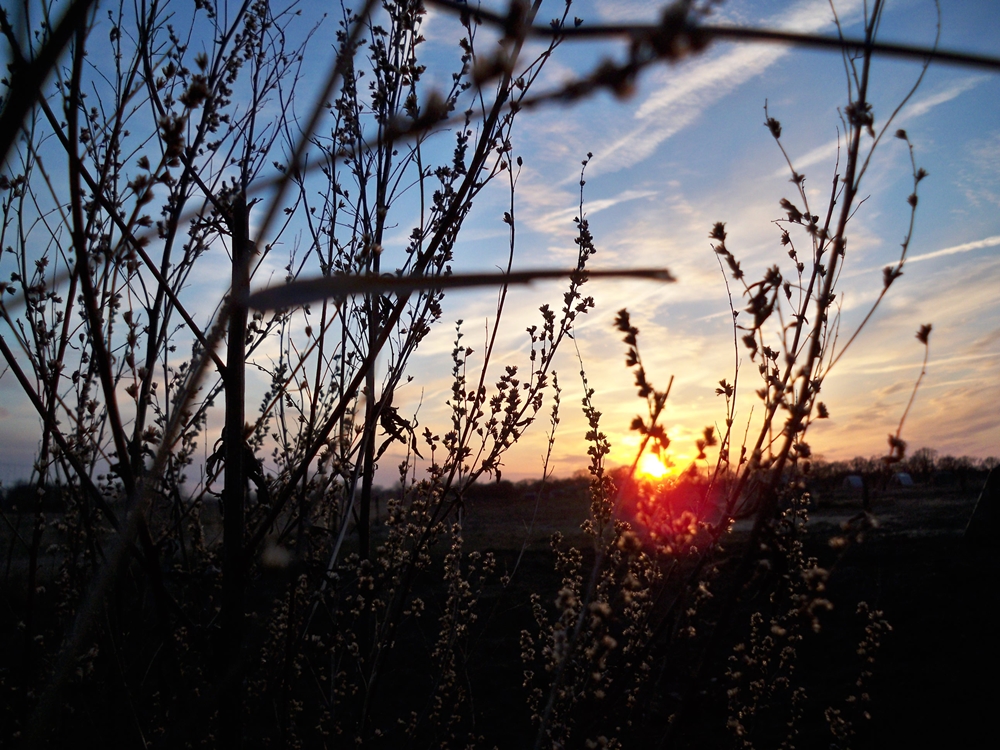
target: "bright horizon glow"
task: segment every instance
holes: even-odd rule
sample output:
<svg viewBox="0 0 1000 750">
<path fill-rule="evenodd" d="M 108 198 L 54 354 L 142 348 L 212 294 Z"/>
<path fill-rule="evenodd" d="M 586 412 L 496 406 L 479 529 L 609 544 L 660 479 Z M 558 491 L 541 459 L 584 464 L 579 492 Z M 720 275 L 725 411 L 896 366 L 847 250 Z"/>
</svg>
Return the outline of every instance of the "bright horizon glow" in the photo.
<svg viewBox="0 0 1000 750">
<path fill-rule="evenodd" d="M 676 473 L 676 465 L 667 466 L 658 456 L 651 452 L 643 453 L 637 467 L 637 473 L 642 476 L 649 477 L 655 479 L 661 479 L 673 473 Z"/>
</svg>

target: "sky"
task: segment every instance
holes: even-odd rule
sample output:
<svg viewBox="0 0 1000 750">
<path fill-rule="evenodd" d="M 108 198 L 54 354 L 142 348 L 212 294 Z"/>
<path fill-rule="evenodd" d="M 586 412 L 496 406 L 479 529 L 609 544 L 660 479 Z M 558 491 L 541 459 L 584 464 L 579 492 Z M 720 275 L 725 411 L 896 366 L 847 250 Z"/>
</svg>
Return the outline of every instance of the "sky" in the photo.
<svg viewBox="0 0 1000 750">
<path fill-rule="evenodd" d="M 586 468 L 581 362 L 612 445 L 611 463 L 631 463 L 638 443 L 628 424 L 642 410 L 613 320 L 626 307 L 640 331 L 639 344 L 649 377 L 658 389 L 675 377 L 664 417 L 674 462 L 682 469 L 690 463 L 703 428 L 725 420 L 725 402 L 714 393 L 720 379 L 733 380 L 735 352 L 726 286 L 707 236 L 714 222 L 725 221 L 730 247 L 752 279 L 772 264 L 791 265 L 779 242 L 780 199 L 795 198 L 786 163 L 764 124 L 764 105 L 783 125 L 782 141 L 814 204 L 824 205 L 834 171 L 846 84 L 840 55 L 775 45 L 718 43 L 681 64 L 648 68 L 629 99 L 602 94 L 572 105 L 554 104 L 521 114 L 513 135 L 514 153 L 523 159 L 516 196 L 515 270 L 574 266 L 581 162 L 588 155 L 584 210 L 598 250 L 590 268 L 668 267 L 678 283 L 591 281 L 585 289 L 597 302 L 555 361 L 563 391 L 561 415 L 550 471 L 565 477 Z M 923 348 L 913 336 L 922 324 L 933 323 L 928 369 L 902 434 L 911 446 L 976 457 L 1000 454 L 1000 285 L 1000 76 L 976 69 L 934 64 L 892 125 L 908 131 L 917 164 L 927 170 L 904 274 L 822 387 L 831 416 L 810 428 L 813 452 L 829 461 L 886 453 L 886 434 L 895 432 L 921 368 Z M 909 221 L 910 165 L 905 143 L 889 136 L 878 147 L 860 191 L 864 199 L 850 225 L 849 248 L 839 285 L 843 338 L 852 334 L 882 288 L 882 268 L 897 259 Z M 448 294 L 442 319 L 411 361 L 412 382 L 400 388 L 394 403 L 402 414 L 439 433 L 447 429 L 454 322 L 463 319 L 464 343 L 482 352 L 486 328 L 496 314 L 496 294 L 479 290 Z M 503 219 L 509 197 L 498 185 L 478 199 L 455 249 L 456 271 L 489 271 L 506 262 L 508 235 Z M 728 0 L 716 12 L 714 22 L 824 33 L 834 32 L 828 0 Z M 527 365 L 527 326 L 539 324 L 539 305 L 561 306 L 563 285 L 550 282 L 510 290 L 489 383 L 509 364 Z M 941 0 L 941 48 L 1000 55 L 1000 3 Z M 0 476 L 7 482 L 28 470 L 37 421 L 17 398 L 10 376 L 0 378 L 0 433 L 9 447 L 0 458 Z M 932 0 L 889 0 L 881 29 L 881 40 L 930 45 L 936 30 Z M 916 81 L 920 64 L 878 58 L 872 69 L 875 126 L 882 124 Z M 566 42 L 555 52 L 536 90 L 554 89 L 591 68 L 601 54 L 622 58 L 621 45 Z M 425 19 L 429 85 L 444 85 L 456 53 L 457 21 L 433 8 Z M 637 0 L 576 1 L 571 12 L 588 23 L 657 20 L 660 3 Z M 504 460 L 505 479 L 540 477 L 547 443 L 547 420 L 543 415 Z M 194 281 L 206 320 L 224 289 L 227 261 L 221 256 Z M 757 370 L 741 346 L 739 353 L 742 389 L 735 420 L 740 433 L 752 417 Z M 844 0 L 835 4 L 847 34 L 861 35 L 862 1 Z M 389 452 L 380 464 L 379 481 L 391 484 L 400 455 Z M 543 20 L 561 13 L 564 0 L 546 0 L 539 15 Z M 385 244 L 404 246 L 409 229 L 402 226 Z M 303 2 L 303 15 L 319 14 L 325 3 Z M 325 60 L 329 50 L 314 42 L 310 54 Z"/>
<path fill-rule="evenodd" d="M 847 98 L 843 62 L 838 54 L 771 45 L 714 44 L 706 53 L 675 66 L 648 69 L 631 97 L 621 101 L 603 93 L 589 101 L 530 113 L 516 126 L 515 151 L 525 159 L 517 192 L 518 267 L 572 265 L 581 159 L 593 152 L 586 174 L 585 211 L 598 249 L 592 268 L 667 266 L 679 283 L 594 282 L 588 287 L 598 305 L 576 328 L 576 342 L 617 463 L 631 462 L 638 442 L 628 423 L 643 410 L 624 362 L 625 348 L 612 324 L 617 311 L 626 306 L 640 330 L 639 345 L 651 380 L 659 389 L 675 378 L 665 417 L 674 460 L 683 469 L 697 453 L 693 443 L 705 426 L 724 422 L 724 403 L 714 392 L 720 378 L 732 379 L 734 352 L 725 285 L 707 235 L 715 221 L 726 221 L 729 245 L 752 277 L 771 264 L 791 266 L 779 243 L 780 198 L 794 196 L 787 166 L 764 124 L 763 103 L 783 125 L 783 142 L 815 205 L 825 205 L 836 161 L 840 109 Z M 893 122 L 910 134 L 917 163 L 931 175 L 920 184 L 920 201 L 904 274 L 824 385 L 823 396 L 832 416 L 812 426 L 809 439 L 815 453 L 829 460 L 885 454 L 887 433 L 895 432 L 921 368 L 923 348 L 914 336 L 920 324 L 933 323 L 928 369 L 902 433 L 912 449 L 927 446 L 949 455 L 1000 455 L 1000 292 L 1000 76 L 975 69 L 932 65 L 920 87 Z M 850 248 L 841 278 L 842 332 L 853 332 L 882 287 L 882 268 L 897 258 L 907 229 L 912 178 L 905 142 L 889 137 L 879 146 L 861 189 L 863 203 L 850 225 Z M 827 33 L 834 32 L 829 2 L 724 2 L 715 22 Z M 942 2 L 941 48 L 1000 55 L 1000 5 L 988 2 Z M 572 346 L 561 351 L 562 417 L 554 453 L 555 473 L 564 476 L 585 468 L 579 363 Z M 889 1 L 880 33 L 883 40 L 930 45 L 935 33 L 934 3 L 922 0 Z M 499 262 L 506 244 L 500 195 L 493 215 L 480 210 L 466 229 L 475 242 L 457 250 L 469 268 L 484 269 Z M 872 72 L 876 126 L 883 122 L 916 81 L 920 64 L 877 59 Z M 507 311 L 509 361 L 518 362 L 517 335 L 533 322 L 538 304 L 559 302 L 560 286 L 539 284 L 533 289 L 513 289 Z M 659 4 L 629 0 L 574 3 L 573 14 L 595 22 L 656 20 Z M 539 422 L 506 461 L 505 477 L 541 475 L 547 425 Z M 467 292 L 448 299 L 444 318 L 463 319 L 471 343 L 494 313 L 492 298 Z M 547 74 L 552 87 L 593 65 L 594 50 L 565 43 Z M 448 363 L 454 332 L 443 324 L 420 350 L 416 367 L 430 373 Z M 448 381 L 421 380 L 420 420 L 445 424 Z M 745 425 L 755 398 L 756 373 L 743 348 L 740 352 L 744 388 L 735 422 Z M 860 35 L 862 2 L 836 3 L 846 33 Z M 448 21 L 434 15 L 429 24 L 432 39 Z"/>
</svg>

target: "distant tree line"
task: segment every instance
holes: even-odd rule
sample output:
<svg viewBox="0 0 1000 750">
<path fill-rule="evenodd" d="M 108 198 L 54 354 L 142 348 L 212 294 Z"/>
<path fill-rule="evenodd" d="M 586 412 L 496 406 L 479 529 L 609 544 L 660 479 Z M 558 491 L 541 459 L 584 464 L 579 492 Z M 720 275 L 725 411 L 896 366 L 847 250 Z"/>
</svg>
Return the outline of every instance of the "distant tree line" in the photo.
<svg viewBox="0 0 1000 750">
<path fill-rule="evenodd" d="M 1000 464 L 1000 457 L 994 456 L 983 457 L 939 455 L 937 449 L 921 448 L 902 461 L 888 464 L 882 456 L 856 457 L 848 460 L 828 461 L 818 458 L 811 461 L 807 474 L 811 486 L 828 490 L 840 487 L 847 475 L 858 475 L 873 481 L 883 478 L 888 482 L 896 473 L 907 473 L 917 484 L 960 484 L 962 489 L 977 489 L 992 468 Z M 518 481 L 502 480 L 477 484 L 466 491 L 465 498 L 470 501 L 498 502 L 535 496 L 542 492 L 544 497 L 560 497 L 585 496 L 589 488 L 589 479 L 581 474 L 563 478 L 527 479 Z M 677 483 L 698 483 L 706 479 L 697 471 L 686 471 L 673 481 Z M 387 489 L 381 489 L 382 494 L 391 494 Z"/>
<path fill-rule="evenodd" d="M 889 465 L 882 456 L 862 457 L 858 456 L 846 461 L 814 461 L 811 472 L 815 483 L 828 486 L 840 484 L 847 475 L 859 475 L 867 479 L 888 478 L 901 473 L 908 474 L 914 482 L 923 484 L 934 483 L 939 484 L 958 483 L 963 490 L 981 483 L 992 468 L 1000 464 L 1000 458 L 993 456 L 979 458 L 968 456 L 939 455 L 936 450 L 924 447 L 917 450 L 901 461 Z"/>
</svg>

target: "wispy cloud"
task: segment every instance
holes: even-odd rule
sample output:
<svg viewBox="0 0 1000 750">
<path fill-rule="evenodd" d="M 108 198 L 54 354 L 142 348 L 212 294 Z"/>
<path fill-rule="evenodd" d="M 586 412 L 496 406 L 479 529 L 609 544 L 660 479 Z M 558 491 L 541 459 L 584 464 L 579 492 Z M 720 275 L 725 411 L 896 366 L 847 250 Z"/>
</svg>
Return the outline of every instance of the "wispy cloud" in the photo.
<svg viewBox="0 0 1000 750">
<path fill-rule="evenodd" d="M 595 5 L 599 16 L 604 19 L 618 21 L 631 21 L 654 22 L 665 4 L 660 0 L 599 0 Z"/>
<path fill-rule="evenodd" d="M 609 198 L 589 200 L 584 205 L 585 216 L 590 216 L 625 202 L 658 195 L 658 191 L 652 190 L 626 190 Z M 569 208 L 549 212 L 536 218 L 532 222 L 533 227 L 541 231 L 556 231 L 566 229 L 572 220 L 579 212 L 579 205 Z"/>
<path fill-rule="evenodd" d="M 1000 235 L 995 235 L 986 238 L 952 246 L 914 256 L 909 256 L 906 260 L 907 265 L 948 256 L 965 253 L 985 248 L 1000 246 Z M 848 279 L 878 271 L 888 264 L 876 265 L 851 270 L 842 274 L 842 279 Z"/>
<path fill-rule="evenodd" d="M 984 239 L 961 244 L 935 251 L 908 258 L 907 263 L 915 263 L 941 257 L 968 252 L 973 250 L 996 246 L 1000 245 L 1000 235 L 995 235 Z"/>
<path fill-rule="evenodd" d="M 901 126 L 914 119 L 928 113 L 938 106 L 953 100 L 989 78 L 980 75 L 967 77 L 953 82 L 946 88 L 916 101 L 904 108 L 894 122 L 897 126 Z M 839 136 L 792 160 L 796 170 L 800 172 L 814 165 L 831 160 L 835 157 L 842 144 Z M 782 167 L 775 171 L 774 176 L 779 177 L 787 175 L 787 167 Z"/>
<path fill-rule="evenodd" d="M 1000 352 L 991 352 L 993 353 L 958 356 L 939 359 L 931 359 L 927 364 L 928 368 L 958 363 L 984 359 L 1000 357 Z M 849 371 L 855 374 L 859 375 L 868 374 L 878 374 L 902 371 L 912 371 L 915 367 L 914 361 L 907 363 L 870 368 L 860 367 L 854 368 Z"/>
<path fill-rule="evenodd" d="M 789 48 L 776 46 L 741 45 L 717 56 L 699 60 L 676 69 L 660 69 L 651 76 L 655 91 L 635 110 L 636 125 L 594 156 L 591 174 L 614 172 L 631 166 L 651 155 L 659 145 L 696 121 L 707 108 L 764 71 L 788 53 Z M 782 14 L 763 21 L 764 26 L 808 32 L 819 31 L 833 25 L 829 2 L 817 0 L 809 0 Z M 861 3 L 854 0 L 838 8 L 842 19 L 854 13 Z"/>
<path fill-rule="evenodd" d="M 979 75 L 969 77 L 955 81 L 952 85 L 945 89 L 915 102 L 905 109 L 903 113 L 904 119 L 916 118 L 925 114 L 941 104 L 946 103 L 977 86 L 984 81 L 988 80 L 988 76 Z"/>
</svg>

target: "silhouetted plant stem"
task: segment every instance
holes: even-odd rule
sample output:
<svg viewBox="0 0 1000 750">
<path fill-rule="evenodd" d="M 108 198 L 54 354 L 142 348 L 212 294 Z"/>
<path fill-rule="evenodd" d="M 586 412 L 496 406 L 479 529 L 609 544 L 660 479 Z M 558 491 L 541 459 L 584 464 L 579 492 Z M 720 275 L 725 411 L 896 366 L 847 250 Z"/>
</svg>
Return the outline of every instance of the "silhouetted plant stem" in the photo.
<svg viewBox="0 0 1000 750">
<path fill-rule="evenodd" d="M 919 332 L 918 335 L 925 347 L 924 356 L 920 373 L 916 381 L 896 432 L 896 439 L 900 439 L 903 427 L 907 417 L 914 402 L 918 390 L 926 374 L 926 369 L 929 356 L 929 349 L 928 336 L 930 329 L 930 325 L 927 325 L 922 329 L 923 337 Z"/>
<path fill-rule="evenodd" d="M 223 747 L 232 750 L 242 747 L 243 657 L 245 606 L 244 506 L 246 490 L 245 443 L 245 374 L 246 366 L 247 300 L 249 293 L 249 270 L 253 247 L 249 239 L 249 212 L 244 194 L 237 188 L 228 206 L 225 218 L 231 234 L 232 271 L 225 385 L 225 446 L 223 544 L 223 578 L 221 642 L 224 654 L 223 669 L 225 680 L 220 703 L 220 732 Z"/>
<path fill-rule="evenodd" d="M 849 142 L 839 216 L 832 242 L 821 242 L 814 256 L 810 285 L 818 281 L 820 290 L 816 298 L 816 309 L 807 341 L 807 353 L 804 363 L 790 357 L 781 384 L 791 383 L 796 390 L 782 434 L 781 446 L 767 468 L 752 529 L 732 583 L 690 681 L 675 718 L 662 739 L 661 746 L 666 748 L 687 724 L 708 659 L 721 644 L 722 635 L 729 627 L 742 592 L 757 568 L 765 538 L 774 520 L 780 494 L 778 490 L 789 455 L 810 413 L 819 384 L 813 382 L 813 374 L 821 359 L 829 311 L 834 299 L 831 293 L 837 277 L 837 266 L 846 245 L 847 224 L 855 209 L 854 202 L 858 189 L 857 173 L 861 138 L 866 124 L 864 116 L 868 106 L 867 97 L 873 41 L 883 7 L 882 0 L 876 0 L 866 23 L 865 46 L 856 97 L 850 102 L 851 138 Z M 750 464 L 741 476 L 730 499 L 730 506 L 736 502 L 748 479 L 756 475 L 760 467 L 764 442 L 781 401 L 778 395 L 767 406 L 767 414 L 750 458 Z M 799 334 L 805 324 L 803 319 L 798 320 L 792 352 L 796 353 Z M 819 273 L 820 263 L 826 250 L 831 250 L 824 273 Z"/>
<path fill-rule="evenodd" d="M 75 0 L 67 9 L 57 25 L 50 32 L 41 49 L 27 61 L 20 48 L 14 29 L 10 26 L 6 9 L 0 8 L 0 29 L 7 38 L 14 57 L 12 69 L 12 84 L 9 88 L 0 117 L 0 163 L 5 162 L 8 152 L 22 126 L 23 120 L 42 92 L 44 83 L 65 47 L 75 35 L 79 41 L 81 31 L 87 28 L 87 17 L 95 0 Z M 27 35 L 31 30 L 25 29 Z"/>
<path fill-rule="evenodd" d="M 571 41 L 590 41 L 617 37 L 637 41 L 651 42 L 662 59 L 670 60 L 686 51 L 699 51 L 696 46 L 685 42 L 692 39 L 703 45 L 714 40 L 748 43 L 776 43 L 830 50 L 841 50 L 849 53 L 867 50 L 872 53 L 908 60 L 927 60 L 1000 71 L 1000 58 L 991 56 L 898 43 L 846 38 L 837 36 L 772 29 L 719 25 L 695 21 L 669 13 L 678 3 L 666 4 L 661 23 L 584 24 L 554 29 L 547 25 L 522 24 L 516 28 L 528 37 L 545 38 L 559 37 Z M 474 15 L 483 22 L 502 28 L 511 26 L 509 16 L 478 7 Z M 454 12 L 469 13 L 469 7 L 459 0 L 427 0 L 432 4 Z M 674 38 L 682 43 L 673 48 L 670 43 Z M 650 55 L 647 64 L 658 59 L 656 55 Z"/>
<path fill-rule="evenodd" d="M 115 380 L 112 370 L 112 360 L 104 339 L 104 323 L 91 274 L 86 235 L 90 226 L 84 215 L 84 196 L 79 169 L 79 159 L 69 158 L 69 165 L 73 244 L 88 327 L 88 339 L 94 350 L 94 357 L 105 399 L 105 407 L 108 411 L 108 425 L 113 437 L 116 453 L 116 463 L 112 467 L 121 478 L 126 495 L 132 498 L 135 493 L 135 478 L 132 472 L 129 452 L 115 390 Z M 80 141 L 79 122 L 81 74 L 84 62 L 87 26 L 81 22 L 76 30 L 69 100 L 67 108 L 67 126 L 69 141 L 75 151 Z"/>
</svg>

